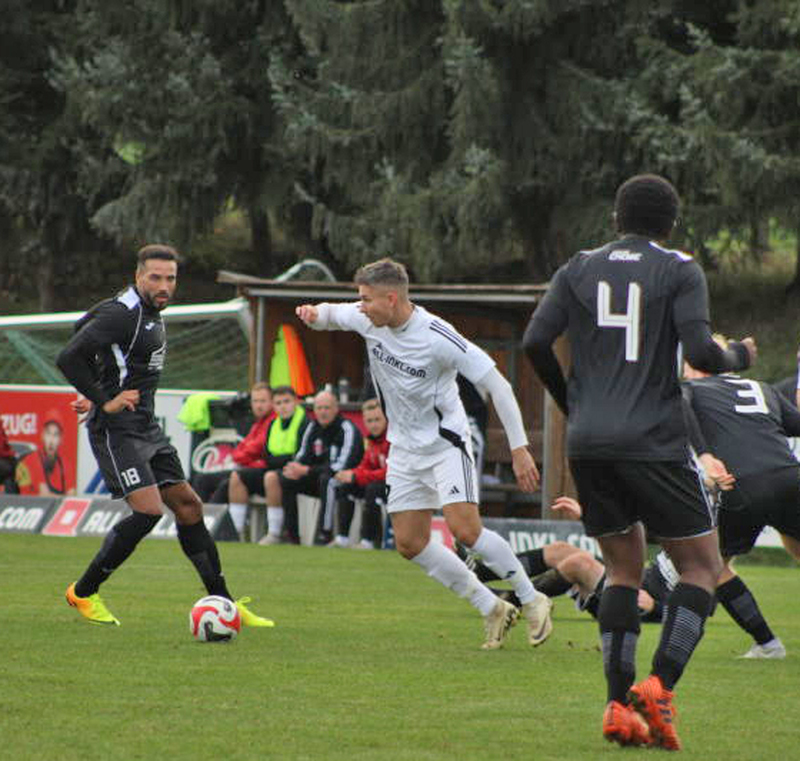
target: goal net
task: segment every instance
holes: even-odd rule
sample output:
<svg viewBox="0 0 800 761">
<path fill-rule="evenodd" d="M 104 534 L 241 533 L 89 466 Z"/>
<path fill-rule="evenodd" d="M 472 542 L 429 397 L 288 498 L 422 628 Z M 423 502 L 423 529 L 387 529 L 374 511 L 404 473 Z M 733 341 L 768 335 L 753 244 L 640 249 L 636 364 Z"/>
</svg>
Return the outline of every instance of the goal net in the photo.
<svg viewBox="0 0 800 761">
<path fill-rule="evenodd" d="M 167 359 L 159 387 L 206 390 L 245 390 L 248 384 L 249 346 L 249 312 L 245 299 L 235 299 L 224 303 L 170 307 L 164 313 L 167 330 Z M 82 313 L 60 313 L 56 314 L 12 317 L 0 317 L 0 384 L 63 385 L 67 383 L 55 364 L 56 357 L 71 335 L 73 324 Z"/>
</svg>

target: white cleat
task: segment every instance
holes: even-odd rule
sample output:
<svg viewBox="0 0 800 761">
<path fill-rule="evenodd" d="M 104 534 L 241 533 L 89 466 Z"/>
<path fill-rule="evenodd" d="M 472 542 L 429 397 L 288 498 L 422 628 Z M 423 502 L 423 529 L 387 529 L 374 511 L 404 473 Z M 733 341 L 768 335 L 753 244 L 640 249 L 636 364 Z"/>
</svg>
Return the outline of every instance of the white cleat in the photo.
<svg viewBox="0 0 800 761">
<path fill-rule="evenodd" d="M 551 615 L 552 601 L 545 595 L 540 592 L 533 601 L 523 604 L 522 609 L 522 613 L 528 622 L 529 634 L 529 644 L 534 647 L 541 645 L 548 638 L 552 631 L 553 627 Z"/>
<path fill-rule="evenodd" d="M 519 614 L 519 610 L 513 605 L 505 601 L 498 599 L 491 613 L 484 618 L 485 638 L 482 649 L 488 650 L 501 648 L 510 629 L 515 624 Z"/>
<path fill-rule="evenodd" d="M 762 645 L 758 644 L 753 644 L 749 650 L 738 658 L 747 659 L 784 659 L 786 656 L 786 649 L 780 639 L 775 638 L 769 642 Z"/>
<path fill-rule="evenodd" d="M 279 535 L 275 534 L 268 533 L 259 540 L 258 544 L 262 546 L 271 546 L 278 545 L 282 543 L 282 541 Z"/>
</svg>

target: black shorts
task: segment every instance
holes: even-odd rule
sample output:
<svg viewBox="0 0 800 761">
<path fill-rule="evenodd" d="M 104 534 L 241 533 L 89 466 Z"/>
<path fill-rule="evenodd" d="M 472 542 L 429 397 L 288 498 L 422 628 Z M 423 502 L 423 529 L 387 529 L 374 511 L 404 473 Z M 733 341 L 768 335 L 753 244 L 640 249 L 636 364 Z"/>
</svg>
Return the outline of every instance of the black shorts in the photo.
<svg viewBox="0 0 800 761">
<path fill-rule="evenodd" d="M 719 515 L 719 530 L 721 553 L 727 557 L 744 554 L 751 550 L 764 527 L 771 526 L 781 533 L 800 541 L 800 467 L 788 467 L 738 479 L 733 490 L 722 492 Z"/>
<path fill-rule="evenodd" d="M 136 490 L 153 485 L 162 486 L 187 480 L 182 465 L 175 449 L 169 442 L 158 424 L 154 422 L 141 429 L 100 428 L 89 430 L 90 444 L 107 487 L 113 497 L 119 499 Z"/>
<path fill-rule="evenodd" d="M 710 504 L 699 474 L 690 462 L 663 461 L 601 460 L 571 459 L 570 466 L 583 512 L 582 519 L 588 536 L 597 537 L 624 533 L 640 520 L 654 539 L 675 539 L 702 535 L 711 532 L 714 526 Z"/>
<path fill-rule="evenodd" d="M 268 470 L 264 468 L 237 468 L 236 472 L 250 495 L 256 494 L 265 497 L 264 475 Z"/>
</svg>

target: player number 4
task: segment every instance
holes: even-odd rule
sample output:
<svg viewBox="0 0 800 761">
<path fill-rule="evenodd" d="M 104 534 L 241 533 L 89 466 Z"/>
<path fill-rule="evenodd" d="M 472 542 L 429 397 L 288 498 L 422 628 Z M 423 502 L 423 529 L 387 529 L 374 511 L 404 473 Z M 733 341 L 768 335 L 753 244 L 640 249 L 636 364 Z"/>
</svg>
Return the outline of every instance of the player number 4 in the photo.
<svg viewBox="0 0 800 761">
<path fill-rule="evenodd" d="M 597 322 L 600 327 L 616 328 L 625 330 L 625 359 L 629 362 L 638 362 L 639 354 L 641 293 L 641 286 L 635 282 L 629 283 L 627 291 L 627 305 L 625 313 L 614 313 L 611 309 L 611 286 L 606 282 L 601 280 L 598 284 L 597 301 Z"/>
</svg>

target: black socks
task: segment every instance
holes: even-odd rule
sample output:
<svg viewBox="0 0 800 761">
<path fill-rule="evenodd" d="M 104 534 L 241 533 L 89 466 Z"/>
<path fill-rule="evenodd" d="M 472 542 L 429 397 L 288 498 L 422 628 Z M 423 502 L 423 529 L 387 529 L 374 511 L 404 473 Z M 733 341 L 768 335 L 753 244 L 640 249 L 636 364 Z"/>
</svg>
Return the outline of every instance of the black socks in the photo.
<svg viewBox="0 0 800 761">
<path fill-rule="evenodd" d="M 762 645 L 772 640 L 775 636 L 763 616 L 753 595 L 745 583 L 737 575 L 733 578 L 716 588 L 716 596 L 720 603 L 739 626 L 753 637 L 756 642 Z"/>
<path fill-rule="evenodd" d="M 216 546 L 202 519 L 198 523 L 190 525 L 177 525 L 177 532 L 179 541 L 184 552 L 194 565 L 209 595 L 217 595 L 233 600 L 227 588 L 224 577 L 221 571 L 221 564 Z"/>
<path fill-rule="evenodd" d="M 108 533 L 101 548 L 75 586 L 75 594 L 80 597 L 87 597 L 97 592 L 100 586 L 132 553 L 138 544 L 154 527 L 160 519 L 161 515 L 153 515 L 137 512 L 133 513 L 117 523 Z"/>
<path fill-rule="evenodd" d="M 682 582 L 677 584 L 667 600 L 665 615 L 660 642 L 653 659 L 652 670 L 661 680 L 664 687 L 668 690 L 672 690 L 682 673 L 689 659 L 704 633 L 704 624 L 712 608 L 713 596 L 700 587 Z"/>
<path fill-rule="evenodd" d="M 627 586 L 616 585 L 605 588 L 602 595 L 597 616 L 600 630 L 604 667 L 608 691 L 608 701 L 627 702 L 627 691 L 635 680 L 636 648 L 640 631 L 640 623 L 637 605 L 638 590 Z"/>
</svg>

